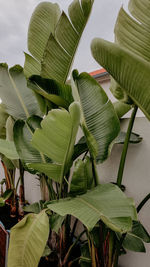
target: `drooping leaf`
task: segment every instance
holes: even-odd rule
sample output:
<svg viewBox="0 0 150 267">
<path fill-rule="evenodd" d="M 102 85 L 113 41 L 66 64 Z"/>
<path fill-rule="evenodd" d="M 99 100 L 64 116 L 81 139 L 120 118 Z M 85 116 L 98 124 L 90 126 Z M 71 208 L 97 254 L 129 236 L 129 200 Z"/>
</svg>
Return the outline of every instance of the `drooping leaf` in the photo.
<svg viewBox="0 0 150 267">
<path fill-rule="evenodd" d="M 72 195 L 78 195 L 83 194 L 87 192 L 87 190 L 92 188 L 94 184 L 94 180 L 92 170 L 92 163 L 89 157 L 86 157 L 84 161 L 83 161 L 80 159 L 79 159 L 76 161 L 74 170 L 72 178 L 70 188 L 70 192 L 68 192 Z"/>
<path fill-rule="evenodd" d="M 140 143 L 141 142 L 143 138 L 139 135 L 135 133 L 132 132 L 130 137 L 129 142 L 133 144 Z M 126 133 L 121 131 L 120 133 L 115 140 L 115 143 L 118 144 L 124 144 L 125 139 L 126 135 Z"/>
<path fill-rule="evenodd" d="M 44 210 L 44 203 L 41 201 L 37 202 L 36 202 L 30 205 L 24 206 L 23 209 L 25 212 L 36 213 L 37 214 L 41 212 L 42 210 L 43 208 Z"/>
<path fill-rule="evenodd" d="M 87 144 L 90 152 L 94 159 L 96 158 L 97 162 L 103 162 L 108 156 L 110 152 L 111 146 L 113 141 L 119 133 L 120 127 L 119 121 L 113 106 L 111 102 L 102 88 L 89 74 L 85 73 L 81 73 L 79 76 L 75 70 L 72 75 L 73 75 L 72 82 L 72 86 L 74 99 L 80 102 L 81 112 L 81 122 L 85 136 L 86 136 Z"/>
<path fill-rule="evenodd" d="M 119 119 L 123 117 L 132 107 L 132 106 L 127 104 L 120 101 L 116 101 L 118 102 L 114 102 L 113 105 Z"/>
<path fill-rule="evenodd" d="M 132 226 L 132 219 L 136 219 L 136 212 L 135 207 L 132 200 L 127 198 L 121 190 L 117 186 L 110 184 L 103 184 L 105 185 L 100 185 L 86 193 L 80 196 L 78 196 L 72 199 L 71 198 L 63 199 L 59 201 L 55 201 L 51 202 L 48 206 L 49 209 L 63 216 L 70 214 L 77 218 L 86 226 L 89 231 L 92 230 L 95 225 L 100 219 L 111 229 L 115 231 L 122 232 L 126 232 L 130 230 Z"/>
<path fill-rule="evenodd" d="M 73 102 L 73 99 L 70 85 L 66 84 L 58 83 L 57 81 L 50 79 L 46 79 L 36 75 L 32 75 L 34 76 L 31 76 L 28 82 L 28 86 L 37 93 L 58 106 L 60 106 L 66 108 Z"/>
<path fill-rule="evenodd" d="M 138 237 L 130 233 L 128 233 L 125 238 L 122 245 L 123 245 L 123 249 L 124 247 L 125 249 L 137 252 L 146 252 L 144 244 L 142 240 Z"/>
<path fill-rule="evenodd" d="M 41 213 L 37 214 L 29 214 L 11 229 L 10 242 L 9 246 L 8 259 L 8 267 L 34 267 L 38 266 L 38 264 L 42 255 L 48 239 L 49 231 L 49 220 L 47 215 L 44 210 Z"/>
<path fill-rule="evenodd" d="M 50 111 L 48 115 L 44 119 L 41 124 L 41 129 L 36 130 L 33 136 L 32 143 L 35 148 L 44 154 L 51 158 L 54 163 L 52 164 L 43 164 L 37 163 L 33 164 L 29 164 L 29 167 L 36 169 L 36 170 L 44 173 L 56 181 L 62 183 L 63 176 L 67 173 L 70 166 L 71 168 L 73 151 L 80 120 L 80 109 L 78 103 L 73 102 L 69 108 L 69 112 L 65 110 L 54 110 Z"/>
<path fill-rule="evenodd" d="M 41 127 L 40 124 L 42 120 L 43 119 L 37 116 L 32 116 L 25 122 L 22 120 L 17 120 L 14 126 L 14 142 L 18 153 L 21 160 L 24 164 L 32 162 L 42 162 L 46 159 L 44 159 L 44 155 L 41 155 L 39 151 L 34 148 L 31 143 L 31 140 L 33 136 L 33 134 L 36 128 L 40 128 Z"/>
<path fill-rule="evenodd" d="M 57 234 L 60 229 L 63 222 L 65 218 L 63 215 L 63 217 L 57 214 L 52 214 L 50 217 L 50 222 L 51 230 L 55 231 Z"/>
<path fill-rule="evenodd" d="M 150 243 L 150 236 L 149 234 L 144 227 L 139 221 L 133 221 L 132 232 L 132 233 L 143 240 L 144 242 L 149 243 Z"/>
<path fill-rule="evenodd" d="M 2 102 L 5 106 L 6 112 L 12 116 L 17 119 L 25 119 L 32 115 L 32 114 L 37 115 L 40 113 L 36 99 L 33 94 L 31 90 L 28 88 L 27 89 L 26 80 L 24 76 L 22 66 L 17 65 L 13 67 L 8 70 L 8 68 L 7 64 L 0 64 L 0 96 L 2 100 Z"/>
<path fill-rule="evenodd" d="M 0 153 L 4 154 L 8 159 L 19 159 L 19 156 L 16 149 L 15 145 L 13 141 L 9 141 L 1 139 L 0 140 Z"/>
<path fill-rule="evenodd" d="M 92 51 L 93 55 L 97 62 L 101 64 L 108 71 L 127 93 L 131 98 L 136 105 L 142 110 L 148 119 L 150 119 L 150 75 L 149 77 L 150 69 L 150 63 L 149 63 L 143 59 L 129 51 L 123 48 L 116 44 L 106 41 L 102 39 L 94 39 L 92 43 Z"/>
</svg>

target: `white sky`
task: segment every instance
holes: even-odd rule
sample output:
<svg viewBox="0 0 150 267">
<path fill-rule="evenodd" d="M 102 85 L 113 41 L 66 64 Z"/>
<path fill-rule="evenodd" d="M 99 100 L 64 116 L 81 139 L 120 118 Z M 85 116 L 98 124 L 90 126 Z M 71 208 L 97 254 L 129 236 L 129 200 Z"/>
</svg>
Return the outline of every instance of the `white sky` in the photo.
<svg viewBox="0 0 150 267">
<path fill-rule="evenodd" d="M 29 21 L 32 13 L 37 4 L 45 1 L 35 0 L 0 0 L 0 62 L 6 62 L 10 66 L 17 64 L 21 64 L 23 67 L 24 61 L 24 56 L 23 51 L 27 51 L 27 33 Z M 90 44 L 93 38 L 98 37 L 103 38 L 107 40 L 113 41 L 113 31 L 118 12 L 122 4 L 127 11 L 127 6 L 128 0 L 95 0 L 93 7 L 92 13 L 84 33 L 77 52 L 74 63 L 73 68 L 77 68 L 80 72 L 83 71 L 92 71 L 97 69 L 101 67 L 94 61 L 91 55 L 90 48 Z M 61 7 L 61 8 L 67 12 L 67 7 L 73 0 L 50 0 L 54 3 L 57 2 Z"/>
</svg>

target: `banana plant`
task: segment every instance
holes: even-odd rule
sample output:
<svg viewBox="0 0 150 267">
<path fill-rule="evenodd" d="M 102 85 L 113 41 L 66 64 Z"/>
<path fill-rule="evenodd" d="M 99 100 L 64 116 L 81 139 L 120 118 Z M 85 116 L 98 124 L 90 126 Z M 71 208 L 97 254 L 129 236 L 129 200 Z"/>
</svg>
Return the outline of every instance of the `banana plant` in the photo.
<svg viewBox="0 0 150 267">
<path fill-rule="evenodd" d="M 47 245 L 49 246 L 48 253 L 50 254 L 49 259 L 57 266 L 72 266 L 78 264 L 82 266 L 113 266 L 118 255 L 113 246 L 113 241 L 116 237 L 116 249 L 118 249 L 120 236 L 127 235 L 129 239 L 134 232 L 135 239 L 142 238 L 144 234 L 138 235 L 140 226 L 137 221 L 137 214 L 134 201 L 126 196 L 116 184 L 101 184 L 96 165 L 107 159 L 120 131 L 120 123 L 113 105 L 99 84 L 87 73 L 72 72 L 71 85 L 67 81 L 71 66 L 78 44 L 92 8 L 93 0 L 74 0 L 68 10 L 68 18 L 64 12 L 61 13 L 57 4 L 41 3 L 36 9 L 31 18 L 28 34 L 28 47 L 30 54 L 25 54 L 24 73 L 28 80 L 28 85 L 31 89 L 27 87 L 25 92 L 16 90 L 14 77 L 10 72 L 8 76 L 12 83 L 21 112 L 19 117 L 14 111 L 13 107 L 4 99 L 7 108 L 16 121 L 13 128 L 13 147 L 24 167 L 30 172 L 35 173 L 40 177 L 44 177 L 49 190 L 49 201 L 37 203 L 24 208 L 29 214 L 11 230 L 10 242 L 8 258 L 8 267 L 14 267 L 38 266 L 41 255 L 47 255 Z M 83 132 L 85 145 L 83 149 L 76 141 L 79 128 Z M 83 230 L 75 231 L 79 222 L 82 224 Z M 138 231 L 132 228 L 133 220 L 137 226 Z M 145 240 L 149 240 L 149 236 L 143 231 L 146 236 Z M 40 108 L 45 115 L 41 115 Z M 82 235 L 86 236 L 82 241 Z"/>
</svg>

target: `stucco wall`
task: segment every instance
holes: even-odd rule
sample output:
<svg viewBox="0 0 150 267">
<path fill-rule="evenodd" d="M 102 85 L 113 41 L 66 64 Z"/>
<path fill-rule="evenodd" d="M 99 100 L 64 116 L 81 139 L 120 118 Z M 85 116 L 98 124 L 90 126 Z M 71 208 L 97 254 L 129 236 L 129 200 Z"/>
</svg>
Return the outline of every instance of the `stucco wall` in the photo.
<svg viewBox="0 0 150 267">
<path fill-rule="evenodd" d="M 146 118 L 136 118 L 136 119 L 133 131 L 139 134 L 143 137 L 143 141 L 138 144 L 130 144 L 129 146 L 123 179 L 123 183 L 126 188 L 126 193 L 129 197 L 133 197 L 137 206 L 141 201 L 150 191 L 150 124 Z M 98 166 L 99 174 L 101 182 L 115 182 L 116 180 L 120 157 L 122 149 L 122 145 L 115 145 L 112 150 L 110 158 L 102 164 Z M 121 257 L 120 262 L 120 267 L 150 267 L 150 244 L 146 245 L 147 253 L 142 253 L 128 252 L 127 255 Z M 139 214 L 139 219 L 144 225 L 150 234 L 150 200 L 143 208 Z M 122 129 L 126 129 L 129 119 L 124 119 L 122 123 Z"/>
</svg>

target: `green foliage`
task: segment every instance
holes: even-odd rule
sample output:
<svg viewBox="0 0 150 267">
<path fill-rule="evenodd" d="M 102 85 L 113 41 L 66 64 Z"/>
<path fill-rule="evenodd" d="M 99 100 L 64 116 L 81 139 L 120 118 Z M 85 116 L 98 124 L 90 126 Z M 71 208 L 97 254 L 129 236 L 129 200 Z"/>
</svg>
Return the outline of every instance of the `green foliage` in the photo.
<svg viewBox="0 0 150 267">
<path fill-rule="evenodd" d="M 8 260 L 8 267 L 29 267 L 38 266 L 39 261 L 47 242 L 49 233 L 49 220 L 47 214 L 43 210 L 41 213 L 37 214 L 29 214 L 16 225 L 11 229 L 11 235 L 9 247 Z"/>
<path fill-rule="evenodd" d="M 16 119 L 25 119 L 34 114 L 35 115 L 39 115 L 39 110 L 38 105 L 34 96 L 31 90 L 27 87 L 26 82 L 26 80 L 24 76 L 22 67 L 18 65 L 17 65 L 13 67 L 8 70 L 8 66 L 5 64 L 0 64 L 0 94 L 2 101 L 2 103 L 5 105 L 5 109 L 8 114 L 12 116 Z"/>
<path fill-rule="evenodd" d="M 48 115 L 44 119 L 41 124 L 42 129 L 37 129 L 34 134 L 32 139 L 32 143 L 34 147 L 47 156 L 55 163 L 49 164 L 51 163 L 41 163 L 29 164 L 28 166 L 40 172 L 44 173 L 49 177 L 60 183 L 64 182 L 63 181 L 63 177 L 65 176 L 72 164 L 72 159 L 73 151 L 80 120 L 80 111 L 78 103 L 73 102 L 69 108 L 69 112 L 65 110 L 54 110 L 50 111 Z"/>
<path fill-rule="evenodd" d="M 87 190 L 91 189 L 94 185 L 94 180 L 92 168 L 92 163 L 89 157 L 87 156 L 84 161 L 80 159 L 79 159 L 76 161 L 74 170 L 71 182 L 70 189 L 70 195 L 79 195 L 87 192 Z"/>
<path fill-rule="evenodd" d="M 114 109 L 113 105 L 100 85 L 91 76 L 86 73 L 82 73 L 79 75 L 75 70 L 72 75 L 72 81 L 73 95 L 76 101 L 79 101 L 81 110 L 81 123 L 86 139 L 89 150 L 93 158 L 97 160 L 97 162 L 103 162 L 107 158 L 110 153 L 111 148 L 113 140 L 117 137 L 118 133 L 119 133 L 120 127 L 119 121 Z"/>
<path fill-rule="evenodd" d="M 49 209 L 57 213 L 62 216 L 69 214 L 73 215 L 77 218 L 86 226 L 89 231 L 91 231 L 95 225 L 100 219 L 112 230 L 124 233 L 130 230 L 132 226 L 132 219 L 136 219 L 136 211 L 132 200 L 127 198 L 117 186 L 110 184 L 103 184 L 105 185 L 100 185 L 91 190 L 85 194 L 78 196 L 75 198 L 68 198 L 59 200 L 55 202 L 51 202 L 48 206 Z"/>
</svg>

